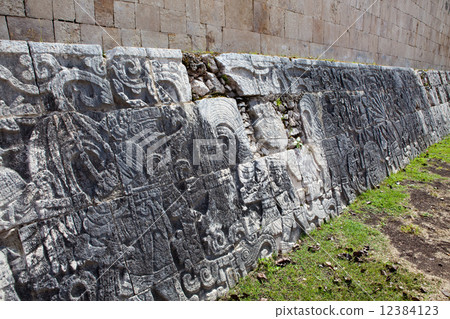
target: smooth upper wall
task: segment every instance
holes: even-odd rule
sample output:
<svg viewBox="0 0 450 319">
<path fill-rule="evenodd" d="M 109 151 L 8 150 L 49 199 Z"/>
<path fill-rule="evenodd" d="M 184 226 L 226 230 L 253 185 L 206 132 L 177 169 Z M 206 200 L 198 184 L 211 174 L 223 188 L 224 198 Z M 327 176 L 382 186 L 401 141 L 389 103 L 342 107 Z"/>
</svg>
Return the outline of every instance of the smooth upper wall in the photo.
<svg viewBox="0 0 450 319">
<path fill-rule="evenodd" d="M 246 52 L 306 57 L 318 57 L 333 43 L 340 38 L 321 58 L 420 68 L 449 69 L 450 63 L 450 0 L 379 0 L 372 6 L 374 0 L 164 0 L 2 0 L 0 7 L 0 39 L 71 43 L 100 44 L 107 50 L 119 45 L 170 48 L 199 51 Z M 349 30 L 345 32 L 361 15 L 363 15 Z"/>
</svg>

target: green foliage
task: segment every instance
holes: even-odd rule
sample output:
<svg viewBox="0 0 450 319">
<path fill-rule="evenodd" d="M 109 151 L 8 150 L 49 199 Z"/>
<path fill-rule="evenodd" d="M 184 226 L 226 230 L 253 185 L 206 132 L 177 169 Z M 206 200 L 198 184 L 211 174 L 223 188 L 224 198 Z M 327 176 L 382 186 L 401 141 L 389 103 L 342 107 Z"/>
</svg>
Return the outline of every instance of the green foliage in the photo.
<svg viewBox="0 0 450 319">
<path fill-rule="evenodd" d="M 222 76 L 221 74 L 221 77 L 224 81 L 227 85 L 229 81 L 229 80 L 227 76 L 228 75 L 223 74 Z"/>
<path fill-rule="evenodd" d="M 282 102 L 280 98 L 279 98 L 275 101 L 278 108 L 279 107 L 282 105 Z"/>
<path fill-rule="evenodd" d="M 257 300 L 264 298 L 271 300 L 410 300 L 414 297 L 427 297 L 421 292 L 421 288 L 427 285 L 422 275 L 410 273 L 399 265 L 392 267 L 392 263 L 385 260 L 381 256 L 388 246 L 388 241 L 379 231 L 364 224 L 348 214 L 344 215 L 303 237 L 300 248 L 295 252 L 288 254 L 293 262 L 284 267 L 277 266 L 276 262 L 277 258 L 270 258 L 259 261 L 257 269 L 241 281 L 228 295 L 234 294 L 239 296 L 241 300 Z M 339 254 L 351 254 L 361 251 L 365 245 L 370 245 L 367 256 L 358 261 L 337 258 Z M 308 248 L 312 246 L 320 246 L 319 250 L 314 252 Z M 267 280 L 257 279 L 260 273 L 264 274 Z"/>
<path fill-rule="evenodd" d="M 295 144 L 296 148 L 300 149 L 303 145 L 302 141 L 301 141 L 300 137 L 297 137 L 295 141 Z"/>
<path fill-rule="evenodd" d="M 402 225 L 400 229 L 402 232 L 415 235 L 419 235 L 421 232 L 420 226 L 412 224 L 407 224 L 409 225 Z"/>
</svg>

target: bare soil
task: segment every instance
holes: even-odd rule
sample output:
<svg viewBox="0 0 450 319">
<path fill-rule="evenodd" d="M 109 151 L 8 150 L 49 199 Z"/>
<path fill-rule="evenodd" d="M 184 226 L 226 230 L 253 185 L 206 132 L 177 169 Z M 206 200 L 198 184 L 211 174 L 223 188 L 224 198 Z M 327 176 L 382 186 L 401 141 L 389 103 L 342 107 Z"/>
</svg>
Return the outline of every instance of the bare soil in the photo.
<svg viewBox="0 0 450 319">
<path fill-rule="evenodd" d="M 430 172 L 442 176 L 437 180 L 430 182 L 418 182 L 410 181 L 401 183 L 407 185 L 410 198 L 407 215 L 402 217 L 389 218 L 380 230 L 389 237 L 392 246 L 396 248 L 399 257 L 408 261 L 414 269 L 428 276 L 441 279 L 443 290 L 449 291 L 450 287 L 450 181 L 450 165 L 444 162 L 436 160 L 430 160 L 429 165 L 423 168 Z M 366 221 L 370 224 L 376 224 L 381 220 L 380 216 L 372 216 Z M 449 300 L 442 291 L 436 299 Z M 404 230 L 409 224 L 409 229 L 417 230 L 409 232 Z"/>
</svg>

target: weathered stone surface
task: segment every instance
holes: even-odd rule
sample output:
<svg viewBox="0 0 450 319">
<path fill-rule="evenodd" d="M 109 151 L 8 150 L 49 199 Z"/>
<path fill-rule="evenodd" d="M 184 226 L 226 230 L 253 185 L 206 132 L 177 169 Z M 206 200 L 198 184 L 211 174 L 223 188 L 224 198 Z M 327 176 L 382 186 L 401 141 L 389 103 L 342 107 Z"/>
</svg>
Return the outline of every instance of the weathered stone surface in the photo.
<svg viewBox="0 0 450 319">
<path fill-rule="evenodd" d="M 225 16 L 225 26 L 229 28 L 252 31 L 253 27 L 253 2 L 242 2 L 238 0 L 224 0 Z"/>
<path fill-rule="evenodd" d="M 3 130 L 14 132 L 18 132 L 19 128 L 10 117 L 16 116 L 29 116 L 41 114 L 42 110 L 42 104 L 40 100 L 40 93 L 36 83 L 34 69 L 28 46 L 26 42 L 16 41 L 0 41 L 0 53 L 2 57 L 0 64 L 0 78 L 1 82 L 0 95 L 0 116 Z"/>
<path fill-rule="evenodd" d="M 283 123 L 271 103 L 261 103 L 257 101 L 252 101 L 250 104 L 249 114 L 252 121 L 252 125 L 254 129 L 255 138 L 259 147 L 267 155 L 274 153 L 279 153 L 285 151 L 288 143 L 288 141 Z"/>
<path fill-rule="evenodd" d="M 26 0 L 25 3 L 26 14 L 28 17 L 46 19 L 53 19 L 53 9 L 52 4 L 53 0 Z"/>
<path fill-rule="evenodd" d="M 102 36 L 104 32 L 100 26 L 94 25 L 86 25 L 82 24 L 80 27 L 80 35 L 81 43 L 84 44 L 95 44 L 102 43 Z"/>
<path fill-rule="evenodd" d="M 0 39 L 5 40 L 9 40 L 9 34 L 7 25 L 6 21 L 6 17 L 2 16 L 0 16 Z"/>
<path fill-rule="evenodd" d="M 209 89 L 204 82 L 196 80 L 193 80 L 192 85 L 191 83 L 192 89 L 192 93 L 196 94 L 200 97 L 202 97 L 209 93 Z"/>
<path fill-rule="evenodd" d="M 3 15 L 21 16 L 25 16 L 24 2 L 23 1 L 11 0 L 3 0 L 0 9 L 0 14 Z"/>
<path fill-rule="evenodd" d="M 221 0 L 200 0 L 200 22 L 210 25 L 216 26 L 220 27 L 225 25 L 224 2 Z"/>
<path fill-rule="evenodd" d="M 193 50 L 192 43 L 192 37 L 186 34 L 180 33 L 169 33 L 168 35 L 169 47 L 174 49 L 176 48 L 187 51 L 191 51 Z"/>
<path fill-rule="evenodd" d="M 237 91 L 240 96 L 253 96 L 273 94 L 278 94 L 283 92 L 289 86 L 284 74 L 285 70 L 281 68 L 282 63 L 286 63 L 290 59 L 277 57 L 268 57 L 255 55 L 230 53 L 228 54 L 223 54 L 217 57 L 217 61 L 225 74 Z"/>
<path fill-rule="evenodd" d="M 80 26 L 79 24 L 67 22 L 57 21 L 54 22 L 55 34 L 55 38 L 56 42 L 65 43 L 79 43 L 81 39 Z"/>
<path fill-rule="evenodd" d="M 114 0 L 95 0 L 94 3 L 95 19 L 98 24 L 102 26 L 110 27 L 114 26 Z"/>
<path fill-rule="evenodd" d="M 184 13 L 177 11 L 162 9 L 160 14 L 161 18 L 161 32 L 176 33 L 182 34 L 186 33 L 187 24 L 186 23 L 186 17 Z"/>
<path fill-rule="evenodd" d="M 160 11 L 159 7 L 141 4 L 136 4 L 136 28 L 142 30 L 160 31 Z"/>
<path fill-rule="evenodd" d="M 121 34 L 122 44 L 123 46 L 136 47 L 140 47 L 141 45 L 141 34 L 139 30 L 131 29 L 121 29 Z"/>
<path fill-rule="evenodd" d="M 339 214 L 358 193 L 375 186 L 392 171 L 399 169 L 426 147 L 450 132 L 449 72 L 416 72 L 406 69 L 233 54 L 195 56 L 176 50 L 118 47 L 103 56 L 100 46 L 0 41 L 0 234 L 0 300 L 206 300 L 220 298 L 256 265 L 257 260 L 291 248 L 300 236 Z M 220 93 L 229 97 L 204 98 L 192 103 L 197 83 L 212 94 Z"/>
<path fill-rule="evenodd" d="M 111 74 L 115 95 L 117 100 L 128 105 L 142 106 L 153 105 L 159 102 L 187 102 L 191 100 L 191 91 L 186 71 L 181 62 L 182 55 L 180 50 L 172 50 L 133 48 L 126 49 L 122 48 L 117 48 L 107 53 L 108 61 L 108 67 Z"/>
<path fill-rule="evenodd" d="M 95 18 L 95 13 L 94 8 L 95 10 L 94 0 L 77 0 L 75 3 L 75 12 L 76 22 L 79 23 L 90 24 L 94 24 L 96 23 Z"/>
<path fill-rule="evenodd" d="M 169 35 L 158 32 L 145 30 L 141 30 L 141 38 L 142 46 L 146 47 L 155 48 L 168 48 L 168 36 Z"/>
<path fill-rule="evenodd" d="M 54 36 L 54 32 L 53 25 L 52 21 L 29 18 L 15 17 L 7 17 L 10 40 L 18 40 L 41 41 L 52 42 L 55 40 Z"/>
<path fill-rule="evenodd" d="M 121 38 L 120 29 L 112 28 L 103 28 L 102 39 L 102 46 L 104 51 L 106 51 L 114 48 L 118 46 L 121 46 Z"/>
<path fill-rule="evenodd" d="M 134 29 L 136 26 L 136 16 L 135 7 L 136 7 L 134 3 L 119 1 L 114 1 L 114 23 L 115 27 L 119 28 Z"/>
<path fill-rule="evenodd" d="M 251 52 L 252 48 L 256 48 L 260 48 L 260 34 L 244 30 L 240 30 L 228 28 L 223 28 L 223 50 L 226 52 Z M 256 51 L 259 52 L 259 49 Z"/>
<path fill-rule="evenodd" d="M 74 21 L 75 19 L 75 2 L 72 0 L 53 0 L 53 15 L 54 19 L 69 21 Z"/>
</svg>

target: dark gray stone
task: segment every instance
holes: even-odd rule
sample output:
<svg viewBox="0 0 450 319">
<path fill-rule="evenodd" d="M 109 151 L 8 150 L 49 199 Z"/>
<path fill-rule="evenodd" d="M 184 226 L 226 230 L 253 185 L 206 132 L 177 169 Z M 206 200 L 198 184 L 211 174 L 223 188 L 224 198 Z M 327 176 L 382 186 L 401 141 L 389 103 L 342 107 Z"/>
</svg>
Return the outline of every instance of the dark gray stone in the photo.
<svg viewBox="0 0 450 319">
<path fill-rule="evenodd" d="M 0 300 L 213 300 L 222 296 L 256 266 L 258 259 L 291 249 L 301 234 L 336 216 L 360 193 L 375 186 L 392 172 L 400 169 L 427 147 L 450 133 L 450 72 L 418 72 L 408 69 L 237 54 L 195 57 L 176 50 L 117 48 L 103 55 L 98 46 L 0 41 L 0 125 Z M 192 92 L 200 95 L 189 83 L 188 73 L 194 81 L 202 81 L 210 94 L 225 94 L 229 97 L 205 98 L 192 103 Z"/>
</svg>

